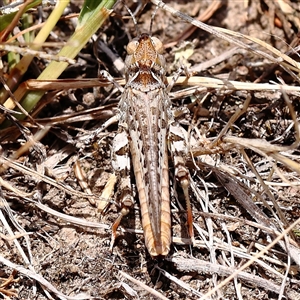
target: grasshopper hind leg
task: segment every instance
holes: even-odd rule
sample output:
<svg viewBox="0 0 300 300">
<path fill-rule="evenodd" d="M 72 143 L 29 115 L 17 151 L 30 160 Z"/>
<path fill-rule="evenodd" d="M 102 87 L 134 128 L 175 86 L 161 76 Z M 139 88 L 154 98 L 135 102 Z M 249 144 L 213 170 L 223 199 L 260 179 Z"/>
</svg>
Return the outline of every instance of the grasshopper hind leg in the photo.
<svg viewBox="0 0 300 300">
<path fill-rule="evenodd" d="M 130 211 L 134 204 L 134 201 L 132 196 L 132 192 L 130 176 L 130 167 L 129 148 L 129 144 L 127 134 L 124 130 L 119 132 L 118 132 L 114 138 L 112 146 L 112 166 L 117 177 L 119 182 L 118 190 L 120 194 L 120 203 L 121 209 L 118 217 L 112 226 L 112 236 L 111 240 L 110 249 L 112 251 L 117 234 L 117 230 L 123 217 L 127 215 Z"/>
<path fill-rule="evenodd" d="M 172 158 L 173 158 L 175 170 L 175 177 L 177 181 L 179 181 L 183 191 L 186 203 L 188 231 L 193 245 L 195 244 L 193 225 L 193 219 L 191 206 L 189 194 L 189 187 L 190 185 L 189 172 L 185 165 L 186 161 L 187 153 L 188 155 L 186 132 L 179 125 L 174 122 L 170 125 L 169 130 L 169 146 Z"/>
</svg>

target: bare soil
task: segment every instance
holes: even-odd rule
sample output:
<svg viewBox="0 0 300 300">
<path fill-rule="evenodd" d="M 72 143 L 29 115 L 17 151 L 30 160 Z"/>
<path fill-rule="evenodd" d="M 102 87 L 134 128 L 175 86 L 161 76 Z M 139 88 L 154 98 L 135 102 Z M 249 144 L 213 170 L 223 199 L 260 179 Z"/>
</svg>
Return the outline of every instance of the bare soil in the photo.
<svg viewBox="0 0 300 300">
<path fill-rule="evenodd" d="M 111 228 L 119 213 L 117 184 L 104 217 L 86 198 L 69 193 L 58 187 L 11 168 L 3 173 L 3 180 L 55 211 L 88 221 L 104 224 L 106 228 L 95 228 L 68 223 L 57 216 L 44 211 L 31 202 L 3 188 L 2 193 L 19 225 L 29 234 L 27 242 L 24 237 L 18 239 L 25 253 L 30 256 L 34 270 L 66 295 L 73 296 L 84 293 L 96 299 L 158 299 L 143 287 L 124 278 L 119 271 L 124 272 L 169 299 L 200 299 L 188 286 L 203 295 L 229 275 L 221 272 L 198 271 L 194 269 L 197 260 L 228 268 L 230 273 L 248 261 L 246 254 L 254 255 L 273 240 L 271 233 L 255 225 L 259 223 L 241 203 L 244 199 L 236 199 L 212 169 L 194 166 L 203 161 L 220 169 L 220 175 L 226 167 L 233 178 L 240 182 L 260 212 L 280 228 L 286 227 L 300 216 L 299 184 L 300 174 L 283 164 L 246 147 L 245 151 L 263 180 L 270 183 L 269 189 L 287 222 L 280 221 L 270 197 L 260 183 L 238 146 L 233 146 L 227 151 L 217 151 L 188 162 L 193 187 L 190 191 L 195 227 L 196 247 L 189 246 L 183 193 L 179 185 L 175 183 L 173 162 L 170 157 L 172 232 L 174 239 L 169 256 L 161 260 L 152 260 L 145 247 L 141 228 L 139 205 L 134 176 L 132 175 L 136 203 L 133 211 L 123 218 L 114 248 L 110 252 Z M 17 161 L 25 166 L 48 176 L 64 186 L 83 192 L 74 172 L 74 164 L 77 160 L 86 175 L 87 182 L 94 195 L 100 196 L 112 172 L 111 161 L 111 142 L 117 130 L 117 124 L 111 126 L 91 143 L 86 145 L 84 138 L 110 117 L 120 98 L 120 92 L 111 88 L 84 89 L 80 88 L 51 94 L 51 100 L 35 118 L 42 119 L 77 112 L 84 112 L 92 108 L 103 107 L 104 112 L 87 121 L 55 124 L 43 139 Z M 199 146 L 206 146 L 215 139 L 235 112 L 243 106 L 248 95 L 252 98 L 247 110 L 228 130 L 226 134 L 241 138 L 258 139 L 282 146 L 292 145 L 296 140 L 292 118 L 281 91 L 223 91 L 213 89 L 177 96 L 184 86 L 175 86 L 171 94 L 175 110 L 184 112 L 176 119 L 185 129 L 191 131 Z M 277 2 L 255 1 L 226 1 L 206 20 L 207 24 L 256 37 L 284 53 L 291 49 L 290 45 L 297 37 L 297 23 L 300 19 L 300 8 L 297 1 L 286 1 L 293 9 L 294 18 L 280 9 Z M 240 299 L 278 299 L 278 292 L 249 280 L 254 275 L 278 287 L 282 284 L 288 262 L 286 252 L 277 243 L 258 263 L 254 263 L 244 271 L 250 277 L 245 279 L 239 278 L 221 287 L 213 299 L 238 299 L 236 289 L 241 294 Z M 281 78 L 288 85 L 300 85 L 280 67 L 251 52 L 237 50 L 235 54 L 193 75 L 213 77 L 244 82 L 267 83 Z M 235 46 L 197 28 L 193 33 L 165 51 L 169 76 L 173 76 L 181 65 L 192 67 L 222 55 Z M 112 52 L 115 57 L 124 60 L 126 53 L 125 47 L 131 38 L 137 35 L 135 26 L 130 18 L 122 20 L 120 16 L 129 14 L 120 4 L 101 30 L 99 38 Z M 89 43 L 78 58 L 79 65 L 71 66 L 61 78 L 97 78 L 99 69 L 105 69 L 116 78 L 125 75 L 118 71 L 102 46 L 95 55 L 93 43 Z M 172 42 L 190 25 L 162 10 L 158 9 L 153 20 L 152 35 L 157 37 L 165 44 Z M 14 282 L 5 288 L 16 290 L 17 296 L 11 299 L 48 299 L 39 283 L 17 272 Z M 168 5 L 195 18 L 203 13 L 213 1 L 167 1 Z M 284 294 L 291 300 L 291 295 L 300 296 L 300 279 L 298 265 L 292 260 Z M 15 264 L 26 266 L 13 241 L 0 239 L 1 255 Z M 139 32 L 149 32 L 151 20 L 155 7 L 148 3 L 137 16 Z M 8 157 L 25 142 L 23 135 L 16 140 L 2 136 L 3 156 Z M 73 25 L 69 20 L 58 23 L 57 33 L 67 40 Z M 289 158 L 299 164 L 300 160 L 299 144 L 289 151 Z M 296 93 L 288 96 L 299 119 L 299 100 Z M 0 277 L 7 278 L 13 270 L 2 264 Z M 190 48 L 191 55 L 175 64 L 175 53 L 186 54 Z M 299 226 L 293 230 L 295 247 L 299 247 Z M 191 266 L 181 267 L 175 262 L 190 259 Z M 16 234 L 17 229 L 4 209 L 3 213 Z M 36 63 L 31 72 L 36 68 L 43 68 L 43 62 Z M 70 8 L 77 12 L 79 8 L 74 2 Z M 129 7 L 133 12 L 137 6 L 128 2 Z M 29 71 L 26 78 L 35 78 Z M 50 292 L 54 300 L 60 297 Z M 48 15 L 50 11 L 44 10 L 43 17 Z M 245 256 L 237 255 L 238 248 Z M 176 280 L 179 280 L 187 286 L 181 286 Z M 168 273 L 168 278 L 159 268 Z"/>
</svg>

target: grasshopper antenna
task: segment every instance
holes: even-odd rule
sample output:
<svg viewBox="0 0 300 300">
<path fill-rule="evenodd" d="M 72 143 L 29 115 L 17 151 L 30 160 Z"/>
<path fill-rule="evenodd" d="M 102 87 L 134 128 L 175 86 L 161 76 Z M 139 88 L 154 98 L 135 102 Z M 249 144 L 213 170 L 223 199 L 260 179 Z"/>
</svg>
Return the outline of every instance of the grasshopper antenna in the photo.
<svg viewBox="0 0 300 300">
<path fill-rule="evenodd" d="M 152 35 L 152 31 L 154 18 L 156 14 L 159 7 L 158 5 L 157 5 L 154 12 L 153 13 L 151 17 L 150 27 L 150 31 L 149 29 L 150 33 L 149 33 L 151 37 Z"/>
<path fill-rule="evenodd" d="M 133 22 L 134 23 L 137 35 L 138 37 L 140 34 L 140 32 L 138 26 L 137 21 L 134 15 L 127 5 L 122 1 L 123 4 L 126 9 L 132 18 Z"/>
</svg>

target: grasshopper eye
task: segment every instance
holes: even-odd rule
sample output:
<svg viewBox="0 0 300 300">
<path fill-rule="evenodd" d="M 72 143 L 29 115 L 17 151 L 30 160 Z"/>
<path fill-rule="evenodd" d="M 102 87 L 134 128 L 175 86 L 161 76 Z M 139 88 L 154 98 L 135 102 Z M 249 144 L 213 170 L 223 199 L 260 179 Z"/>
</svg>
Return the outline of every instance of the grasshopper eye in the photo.
<svg viewBox="0 0 300 300">
<path fill-rule="evenodd" d="M 162 54 L 164 50 L 163 44 L 159 39 L 155 37 L 151 37 L 151 40 L 154 47 L 156 51 L 160 54 Z"/>
<path fill-rule="evenodd" d="M 131 40 L 133 41 L 129 42 L 126 48 L 127 53 L 128 55 L 132 55 L 136 50 L 139 44 L 140 43 L 136 40 Z"/>
</svg>

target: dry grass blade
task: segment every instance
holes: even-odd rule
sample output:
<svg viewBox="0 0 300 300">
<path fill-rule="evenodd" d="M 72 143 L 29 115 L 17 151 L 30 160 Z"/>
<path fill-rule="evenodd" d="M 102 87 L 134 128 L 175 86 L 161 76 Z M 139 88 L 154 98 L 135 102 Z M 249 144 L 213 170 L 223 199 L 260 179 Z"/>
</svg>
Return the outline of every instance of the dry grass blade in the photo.
<svg viewBox="0 0 300 300">
<path fill-rule="evenodd" d="M 1 163 L 5 168 L 9 167 L 19 171 L 30 176 L 31 176 L 39 181 L 43 181 L 52 185 L 66 192 L 80 197 L 89 198 L 97 200 L 98 198 L 97 196 L 86 194 L 85 193 L 74 190 L 70 187 L 67 186 L 62 183 L 60 183 L 49 177 L 32 170 L 22 165 L 7 158 L 0 158 Z"/>
<path fill-rule="evenodd" d="M 121 275 L 129 280 L 138 286 L 142 288 L 146 291 L 159 299 L 165 300 L 169 299 L 165 297 L 160 293 L 146 285 L 138 280 L 135 279 L 129 275 L 122 271 L 119 271 L 120 275 Z"/>
<path fill-rule="evenodd" d="M 177 269 L 182 272 L 196 272 L 200 274 L 207 273 L 213 274 L 216 273 L 222 276 L 228 277 L 237 270 L 234 268 L 230 268 L 219 265 L 214 265 L 205 261 L 197 259 L 193 259 L 179 258 L 174 257 L 174 258 L 167 259 L 173 263 L 174 263 Z M 262 278 L 258 276 L 253 275 L 246 272 L 241 271 L 235 276 L 245 282 L 258 286 L 269 291 L 273 291 L 279 294 L 281 287 L 278 285 L 274 284 L 269 281 Z M 288 289 L 287 294 L 290 299 L 294 299 L 298 294 L 293 291 L 292 289 Z"/>
<path fill-rule="evenodd" d="M 226 279 L 215 288 L 206 294 L 202 299 L 206 299 L 209 297 L 220 288 L 225 285 L 242 271 L 244 270 L 252 264 L 256 259 L 260 257 L 270 249 L 278 242 L 290 231 L 296 226 L 300 223 L 300 219 L 293 223 L 281 234 L 276 238 L 275 238 L 273 242 L 268 245 L 268 247 L 267 247 L 258 253 L 249 261 L 237 270 L 236 270 Z M 292 300 L 294 296 L 298 296 L 298 293 L 294 293 L 292 290 L 291 294 L 291 298 Z"/>
<path fill-rule="evenodd" d="M 162 8 L 176 16 L 206 31 L 215 36 L 223 39 L 241 48 L 247 49 L 269 60 L 274 63 L 279 64 L 292 76 L 295 80 L 300 81 L 297 75 L 293 73 L 292 69 L 297 72 L 299 72 L 299 64 L 276 49 L 259 40 L 260 39 L 251 38 L 245 35 L 230 30 L 222 29 L 224 28 L 213 27 L 194 19 L 189 16 L 182 13 L 174 9 L 168 5 L 159 0 L 152 0 L 152 3 Z M 241 41 L 240 39 L 234 38 L 232 36 L 249 38 L 253 40 L 258 44 L 262 44 L 266 48 L 272 50 L 275 54 L 280 55 L 280 59 L 268 54 L 264 51 L 259 50 L 251 45 L 249 45 Z M 289 65 L 282 64 L 282 58 L 286 59 L 291 64 Z"/>
<path fill-rule="evenodd" d="M 209 88 L 214 88 L 228 90 L 246 90 L 253 91 L 251 90 L 258 91 L 272 91 L 276 90 L 285 91 L 286 93 L 290 93 L 299 92 L 300 90 L 299 86 L 293 86 L 276 84 L 264 83 L 258 83 L 242 82 L 227 80 L 217 79 L 219 78 L 201 77 L 194 76 L 189 78 L 185 77 L 179 77 L 175 84 L 182 85 L 197 85 Z"/>
<path fill-rule="evenodd" d="M 257 140 L 253 139 L 246 139 L 227 136 L 226 135 L 223 139 L 224 142 L 235 144 L 239 145 L 243 147 L 246 147 L 255 151 L 262 155 L 266 155 L 271 157 L 279 161 L 299 174 L 300 174 L 300 164 L 292 160 L 287 157 L 282 153 L 278 153 L 281 152 L 285 152 L 289 150 L 295 146 L 284 147 L 271 144 L 266 141 L 258 139 Z"/>
<path fill-rule="evenodd" d="M 48 290 L 52 292 L 56 295 L 61 299 L 77 300 L 86 299 L 90 299 L 94 298 L 88 295 L 84 294 L 80 295 L 74 297 L 65 295 L 56 289 L 49 281 L 45 280 L 45 278 L 31 270 L 27 269 L 20 265 L 15 264 L 4 258 L 4 257 L 0 256 L 0 262 L 8 267 L 13 269 L 22 274 L 28 277 L 37 281 L 47 288 Z"/>
<path fill-rule="evenodd" d="M 216 175 L 218 179 L 223 185 L 235 198 L 252 216 L 258 223 L 262 224 L 267 227 L 270 227 L 276 230 L 278 230 L 277 226 L 274 223 L 270 222 L 269 218 L 252 202 L 252 199 L 249 194 L 249 190 L 244 187 L 227 174 L 224 174 L 217 170 L 215 170 Z M 284 242 L 280 242 L 281 247 L 289 252 L 296 263 L 299 264 L 298 258 L 300 254 L 300 250 L 297 246 L 294 248 L 286 249 L 286 246 Z"/>
<path fill-rule="evenodd" d="M 69 64 L 74 64 L 77 62 L 76 61 L 67 57 L 51 55 L 41 51 L 36 51 L 31 49 L 21 48 L 17 46 L 9 45 L 5 44 L 5 47 L 4 45 L 0 45 L 0 50 L 1 50 L 22 54 L 26 53 L 27 54 L 44 59 L 54 61 L 66 62 Z"/>
<path fill-rule="evenodd" d="M 196 1 L 150 1 L 144 9 L 141 2 L 124 1 L 137 20 L 137 27 L 121 1 L 113 10 L 101 9 L 91 17 L 90 6 L 85 6 L 86 18 L 79 17 L 80 8 L 75 0 L 63 10 L 63 6 L 36 8 L 36 0 L 27 16 L 21 11 L 16 15 L 0 16 L 0 26 L 4 43 L 0 44 L 1 60 L 0 121 L 5 120 L 0 131 L 1 208 L 0 213 L 0 255 L 1 272 L 0 293 L 15 293 L 19 299 L 41 299 L 47 298 L 76 299 L 100 298 L 119 299 L 127 298 L 138 299 L 180 299 L 184 297 L 191 299 L 300 299 L 300 274 L 299 270 L 300 238 L 300 168 L 299 39 L 295 30 L 300 25 L 300 10 L 295 1 L 212 1 L 208 3 Z M 130 173 L 126 182 L 112 165 L 113 155 L 124 158 L 125 147 L 114 147 L 113 139 L 127 124 L 118 124 L 120 94 L 128 89 L 128 78 L 124 80 L 124 59 L 127 45 L 138 32 L 147 33 L 163 42 L 164 54 L 150 64 L 156 71 L 159 62 L 167 73 L 161 85 L 170 84 L 166 89 L 172 102 L 174 118 L 186 140 L 178 158 L 187 161 L 190 188 L 181 189 L 174 171 L 178 165 L 170 158 L 179 151 L 170 141 L 181 142 L 180 136 L 168 133 L 170 148 L 167 155 L 170 187 L 172 238 L 169 255 L 162 261 L 151 259 L 145 246 L 141 221 L 137 179 Z M 122 219 L 112 250 L 110 238 L 111 229 L 123 213 L 120 198 L 129 191 L 134 209 Z M 195 242 L 191 242 L 186 224 L 186 198 L 191 202 L 194 222 Z M 11 107 L 22 104 L 27 93 L 34 99 L 23 112 L 27 117 L 19 122 L 20 113 L 13 113 Z M 59 20 L 45 43 L 41 36 L 52 18 Z M 99 25 L 99 17 L 110 15 L 97 36 L 91 36 Z M 82 35 L 82 44 L 69 40 L 74 31 Z M 132 70 L 144 79 L 141 66 L 133 65 Z M 145 123 L 147 118 L 136 118 L 137 127 Z M 186 41 L 173 43 L 173 36 L 183 37 Z M 47 58 L 62 60 L 61 55 L 68 60 L 48 63 Z M 97 7 L 102 1 L 86 0 Z M 178 64 L 184 67 L 186 75 L 178 70 Z M 136 129 L 136 140 L 144 136 Z M 63 47 L 68 52 L 57 54 Z M 127 138 L 122 134 L 120 144 Z M 12 279 L 12 268 L 17 270 Z M 204 16 L 207 24 L 200 22 Z M 142 80 L 146 86 L 150 80 Z"/>
<path fill-rule="evenodd" d="M 174 276 L 170 275 L 169 273 L 162 269 L 157 266 L 156 267 L 157 271 L 158 270 L 166 277 L 170 280 L 172 281 L 179 286 L 183 288 L 186 292 L 188 294 L 190 293 L 198 297 L 202 297 L 203 295 L 191 287 L 187 284 L 180 280 Z"/>
<path fill-rule="evenodd" d="M 7 278 L 0 278 L 0 281 L 4 281 L 0 284 L 0 293 L 8 297 L 17 297 L 18 295 L 16 290 L 12 289 L 9 288 L 9 285 L 14 283 L 18 282 L 18 279 L 14 279 L 14 275 L 15 276 L 17 272 L 15 271 L 13 271 L 11 275 Z"/>
</svg>

